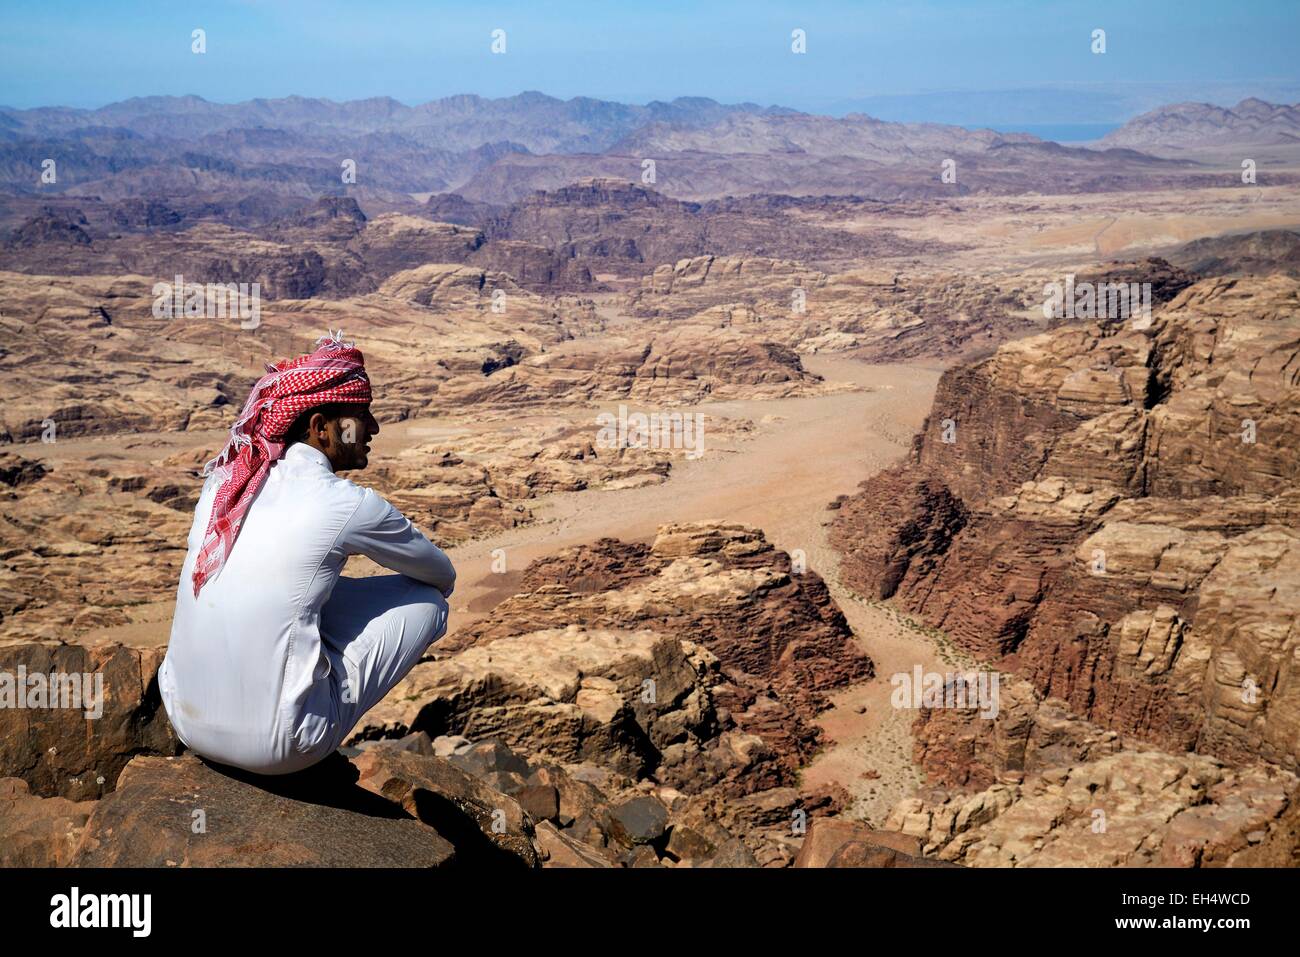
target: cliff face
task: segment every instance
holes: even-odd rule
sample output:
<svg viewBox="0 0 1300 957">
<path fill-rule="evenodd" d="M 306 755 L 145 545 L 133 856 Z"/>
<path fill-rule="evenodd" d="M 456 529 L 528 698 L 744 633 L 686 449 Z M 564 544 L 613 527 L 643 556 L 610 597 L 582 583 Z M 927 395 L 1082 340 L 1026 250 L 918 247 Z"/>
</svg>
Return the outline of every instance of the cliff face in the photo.
<svg viewBox="0 0 1300 957">
<path fill-rule="evenodd" d="M 977 657 L 1027 678 L 1035 690 L 1095 724 L 1174 750 L 1198 750 L 1237 764 L 1260 758 L 1294 771 L 1300 758 L 1300 674 L 1295 663 L 1300 582 L 1300 282 L 1273 275 L 1258 279 L 1201 281 L 1158 310 L 1148 330 L 1117 322 L 1096 322 L 1056 330 L 1004 346 L 990 359 L 945 373 L 932 411 L 906 465 L 868 480 L 858 493 L 840 502 L 831 537 L 844 553 L 844 582 L 861 593 L 896 600 Z"/>
</svg>

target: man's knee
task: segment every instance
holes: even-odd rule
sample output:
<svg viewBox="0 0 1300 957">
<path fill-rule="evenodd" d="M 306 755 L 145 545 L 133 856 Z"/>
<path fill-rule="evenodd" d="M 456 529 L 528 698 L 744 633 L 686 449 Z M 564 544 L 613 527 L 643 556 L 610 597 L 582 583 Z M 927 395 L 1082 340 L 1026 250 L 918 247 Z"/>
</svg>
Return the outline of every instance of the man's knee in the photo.
<svg viewBox="0 0 1300 957">
<path fill-rule="evenodd" d="M 413 590 L 410 614 L 420 625 L 420 640 L 426 647 L 440 639 L 446 632 L 448 623 L 449 607 L 446 599 L 439 590 L 432 586 L 420 584 Z"/>
</svg>

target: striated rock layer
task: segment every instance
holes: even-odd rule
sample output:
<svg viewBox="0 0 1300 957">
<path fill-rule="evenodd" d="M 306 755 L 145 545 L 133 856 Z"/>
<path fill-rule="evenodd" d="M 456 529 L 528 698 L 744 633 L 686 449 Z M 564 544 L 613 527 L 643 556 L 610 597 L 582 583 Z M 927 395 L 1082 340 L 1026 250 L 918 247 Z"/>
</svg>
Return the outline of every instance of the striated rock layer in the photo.
<svg viewBox="0 0 1300 957">
<path fill-rule="evenodd" d="M 1175 296 L 1144 330 L 1130 322 L 1100 321 L 1064 328 L 1006 345 L 988 360 L 950 370 L 941 381 L 931 413 L 905 465 L 865 482 L 861 491 L 839 503 L 831 538 L 844 553 L 843 580 L 861 594 L 893 600 L 949 635 L 963 650 L 1027 679 L 1037 692 L 1099 726 L 1175 751 L 1195 750 L 1238 766 L 1260 759 L 1294 771 L 1300 763 L 1300 675 L 1296 655 L 1300 594 L 1300 282 L 1286 277 L 1203 280 Z"/>
</svg>

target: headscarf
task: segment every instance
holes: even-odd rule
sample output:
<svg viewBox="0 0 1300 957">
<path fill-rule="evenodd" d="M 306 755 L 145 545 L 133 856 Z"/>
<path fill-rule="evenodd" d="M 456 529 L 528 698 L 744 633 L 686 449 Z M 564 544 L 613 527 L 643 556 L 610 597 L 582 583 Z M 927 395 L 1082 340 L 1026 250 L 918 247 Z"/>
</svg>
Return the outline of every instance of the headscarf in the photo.
<svg viewBox="0 0 1300 957">
<path fill-rule="evenodd" d="M 317 340 L 317 349 L 310 354 L 268 365 L 266 374 L 255 384 L 222 452 L 204 466 L 204 475 L 215 474 L 220 483 L 192 576 L 195 598 L 205 583 L 218 574 L 228 558 L 247 511 L 273 465 L 284 455 L 286 432 L 304 410 L 329 403 L 370 403 L 372 395 L 361 352 L 342 340 L 341 331 Z"/>
</svg>

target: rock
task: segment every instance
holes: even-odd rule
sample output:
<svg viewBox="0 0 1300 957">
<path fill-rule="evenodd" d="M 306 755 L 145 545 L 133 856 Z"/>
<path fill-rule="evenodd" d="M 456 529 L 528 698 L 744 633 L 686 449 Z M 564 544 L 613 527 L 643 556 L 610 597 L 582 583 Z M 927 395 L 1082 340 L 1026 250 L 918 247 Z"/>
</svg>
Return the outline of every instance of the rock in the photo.
<svg viewBox="0 0 1300 957">
<path fill-rule="evenodd" d="M 1214 759 L 1198 754 L 1173 755 L 1153 751 L 1124 751 L 1071 767 L 1027 774 L 1019 785 L 994 785 L 974 795 L 958 794 L 900 802 L 891 812 L 886 826 L 918 835 L 927 844 L 926 854 L 972 866 L 1036 866 L 1129 867 L 1248 866 L 1263 860 L 1282 861 L 1292 857 L 1300 782 L 1293 774 L 1265 765 L 1235 770 Z"/>
<path fill-rule="evenodd" d="M 777 826 L 789 830 L 795 818 L 795 811 L 806 810 L 803 797 L 797 789 L 787 787 L 766 789 L 731 802 L 727 822 L 728 827 L 755 828 Z"/>
<path fill-rule="evenodd" d="M 899 866 L 882 862 L 896 855 L 905 858 L 920 857 L 923 844 L 918 838 L 897 832 L 877 830 L 863 823 L 836 818 L 816 817 L 810 821 L 807 833 L 793 863 L 795 867 L 860 866 Z M 842 863 L 833 863 L 836 854 L 850 845 L 854 850 L 847 851 Z"/>
<path fill-rule="evenodd" d="M 428 756 L 435 755 L 434 743 L 426 732 L 416 732 L 399 739 L 383 739 L 358 742 L 357 750 L 381 749 L 403 751 Z"/>
<path fill-rule="evenodd" d="M 666 856 L 675 861 L 696 861 L 710 858 L 716 851 L 715 845 L 699 832 L 687 826 L 675 824 L 671 827 L 665 849 Z"/>
<path fill-rule="evenodd" d="M 460 863 L 487 866 L 541 866 L 532 842 L 534 823 L 521 804 L 450 763 L 448 759 L 402 751 L 374 749 L 351 760 L 360 773 L 358 785 L 395 803 L 453 843 Z"/>
<path fill-rule="evenodd" d="M 659 716 L 681 713 L 683 731 L 707 732 L 711 718 L 701 676 L 706 665 L 698 665 L 679 639 L 647 630 L 630 631 L 573 626 L 543 629 L 469 648 L 443 660 L 418 663 L 385 702 L 372 710 L 358 727 L 356 735 L 395 734 L 417 727 L 435 734 L 463 731 L 476 738 L 490 736 L 564 762 L 596 761 L 627 775 L 640 775 L 655 764 L 654 734 Z M 652 706 L 639 702 L 647 677 L 657 681 L 658 699 Z M 473 751 L 450 758 L 466 767 L 483 767 Z M 528 773 L 521 761 L 518 773 Z"/>
<path fill-rule="evenodd" d="M 448 758 L 451 763 L 473 774 L 480 776 L 495 772 L 507 772 L 517 774 L 526 775 L 530 772 L 527 762 L 516 754 L 502 741 L 494 739 L 478 742 Z"/>
<path fill-rule="evenodd" d="M 37 795 L 66 797 L 75 801 L 97 798 L 110 791 L 126 763 L 136 754 L 175 754 L 181 747 L 162 707 L 155 678 L 166 648 L 132 648 L 115 642 L 88 646 L 46 642 L 22 642 L 0 646 L 0 775 L 23 778 Z M 48 707 L 56 700 L 48 694 L 49 675 L 56 675 L 58 707 Z M 36 678 L 44 692 L 42 706 L 32 707 Z M 29 707 L 19 707 L 18 685 L 26 685 L 23 699 Z"/>
<path fill-rule="evenodd" d="M 606 799 L 598 787 L 585 781 L 557 766 L 539 764 L 530 774 L 527 780 L 527 786 L 542 789 L 550 787 L 555 790 L 558 803 L 556 818 L 560 826 L 568 826 L 580 815 L 589 813 Z"/>
<path fill-rule="evenodd" d="M 590 813 L 585 813 L 577 817 L 572 825 L 563 832 L 579 842 L 600 850 L 607 849 L 609 840 L 601 819 L 608 820 L 606 809 L 601 807 Z M 615 859 L 615 853 L 608 853 L 608 859 Z"/>
<path fill-rule="evenodd" d="M 48 470 L 41 462 L 28 459 L 9 452 L 0 453 L 0 483 L 12 487 L 28 484 L 38 481 Z"/>
<path fill-rule="evenodd" d="M 520 792 L 525 786 L 525 779 L 523 775 L 509 771 L 490 771 L 479 776 L 489 787 L 503 794 L 514 795 Z"/>
<path fill-rule="evenodd" d="M 0 782 L 0 867 L 67 867 L 96 804 L 92 801 L 75 802 L 59 797 L 44 798 L 30 793 L 27 782 L 17 778 L 2 778 Z"/>
<path fill-rule="evenodd" d="M 1184 244 L 1170 253 L 1170 258 L 1201 276 L 1268 274 L 1279 271 L 1300 278 L 1300 232 L 1284 229 L 1271 229 L 1201 238 Z"/>
<path fill-rule="evenodd" d="M 579 175 L 560 180 L 565 185 L 524 195 L 484 223 L 485 232 L 492 240 L 509 239 L 551 245 L 557 235 L 567 240 L 560 248 L 567 254 L 598 265 L 598 271 L 627 275 L 672 273 L 673 267 L 656 265 L 696 261 L 686 257 L 716 258 L 700 254 L 722 250 L 740 253 L 777 248 L 781 254 L 800 259 L 854 251 L 871 256 L 879 247 L 872 237 L 841 229 L 797 227 L 785 211 L 733 199 L 705 206 L 675 200 L 641 184 L 605 177 L 583 178 Z M 722 189 L 719 193 L 743 194 L 755 190 Z M 763 266 L 750 270 L 746 278 L 754 281 Z M 741 257 L 715 257 L 729 265 Z"/>
<path fill-rule="evenodd" d="M 72 860 L 73 867 L 159 867 L 232 866 L 446 867 L 456 860 L 456 849 L 434 829 L 411 818 L 395 805 L 342 780 L 323 782 L 324 769 L 312 768 L 314 783 L 262 778 L 257 783 L 221 772 L 189 755 L 181 758 L 135 757 L 122 772 L 115 790 L 96 804 Z M 295 792 L 295 797 L 269 790 L 264 785 Z M 307 801 L 299 789 L 310 792 L 315 800 Z"/>
<path fill-rule="evenodd" d="M 646 845 L 639 845 L 629 849 L 620 856 L 619 860 L 622 866 L 630 868 L 661 867 L 658 857 L 653 849 Z"/>
<path fill-rule="evenodd" d="M 1288 370 L 1300 350 L 1300 280 L 1279 275 L 1236 280 L 1208 279 L 1187 287 L 1154 313 L 1149 330 L 1107 320 L 1072 325 L 1005 345 L 991 358 L 944 373 L 931 414 L 906 466 L 873 478 L 837 509 L 831 539 L 845 550 L 845 580 L 857 591 L 891 600 L 945 634 L 964 652 L 1029 680 L 1036 695 L 1099 727 L 1177 753 L 1195 749 L 1241 765 L 1260 757 L 1290 771 L 1300 769 L 1300 682 L 1291 677 L 1300 592 L 1294 588 L 1300 524 L 1300 388 Z M 978 784 L 1020 767 L 985 741 L 975 747 L 991 758 Z M 945 715 L 927 738 L 939 750 L 965 748 L 964 739 L 944 738 Z M 934 755 L 954 768 L 940 777 L 956 783 L 964 758 Z M 1095 749 L 1082 731 L 1066 749 Z M 1033 719 L 1012 735 L 1023 742 Z"/>
<path fill-rule="evenodd" d="M 567 761 L 595 759 L 632 777 L 654 770 L 659 781 L 687 791 L 718 785 L 738 795 L 792 782 L 797 767 L 815 751 L 820 735 L 811 718 L 829 706 L 829 691 L 873 674 L 871 660 L 858 649 L 846 622 L 816 572 L 793 573 L 789 555 L 773 548 L 758 531 L 741 526 L 701 523 L 663 526 L 651 547 L 606 539 L 543 559 L 524 571 L 524 588 L 445 645 L 452 660 L 416 665 L 398 697 L 413 704 L 375 710 L 371 733 L 396 733 L 437 717 L 436 733 L 474 727 L 476 735 L 498 727 L 520 743 Z M 726 709 L 728 730 L 717 717 L 715 702 Z"/>
<path fill-rule="evenodd" d="M 522 808 L 534 821 L 555 820 L 559 818 L 559 793 L 556 787 L 549 785 L 526 785 L 513 795 Z"/>
<path fill-rule="evenodd" d="M 1140 747 L 1139 743 L 1096 726 L 1073 714 L 1061 699 L 1042 699 L 1029 682 L 1009 674 L 998 674 L 998 713 L 991 719 L 982 716 L 979 708 L 920 708 L 913 724 L 913 760 L 924 770 L 928 783 L 953 788 L 984 789 L 999 781 L 1022 779 L 1025 772 L 1074 766 L 1129 748 Z"/>
<path fill-rule="evenodd" d="M 465 753 L 473 744 L 465 737 L 458 735 L 441 735 L 432 741 L 435 756 L 444 757 L 449 757 L 454 754 Z"/>
<path fill-rule="evenodd" d="M 1251 97 L 1229 107 L 1200 103 L 1180 103 L 1161 106 L 1138 115 L 1104 136 L 1099 143 L 1106 148 L 1128 148 L 1161 155 L 1177 155 L 1185 151 L 1198 151 L 1228 143 L 1260 145 L 1293 141 L 1300 130 L 1300 121 L 1293 107 L 1285 104 L 1273 104 Z"/>
<path fill-rule="evenodd" d="M 951 867 L 955 865 L 949 863 L 903 853 L 888 847 L 867 841 L 848 841 L 837 848 L 825 865 L 830 868 L 849 867 L 882 868 L 917 867 Z"/>
<path fill-rule="evenodd" d="M 667 810 L 657 798 L 647 796 L 633 799 L 615 806 L 609 813 L 609 835 L 628 847 L 662 844 L 668 824 L 669 818 Z"/>
<path fill-rule="evenodd" d="M 535 839 L 543 861 L 542 867 L 580 867 L 609 868 L 615 866 L 594 848 L 575 839 L 565 832 L 558 829 L 550 822 L 544 820 L 537 823 Z"/>
<path fill-rule="evenodd" d="M 802 355 L 847 350 L 875 361 L 896 361 L 923 356 L 954 356 L 977 351 L 1034 327 L 1023 315 L 1029 290 L 1009 282 L 958 275 L 900 275 L 894 271 L 865 267 L 829 274 L 800 262 L 757 256 L 700 255 L 663 261 L 628 297 L 628 313 L 648 318 L 671 318 L 678 327 L 695 324 L 754 330 Z M 792 309 L 794 290 L 803 292 L 802 312 Z"/>
<path fill-rule="evenodd" d="M 753 854 L 741 839 L 733 837 L 722 844 L 712 858 L 700 865 L 701 867 L 718 868 L 754 867 L 760 866 Z"/>
</svg>

